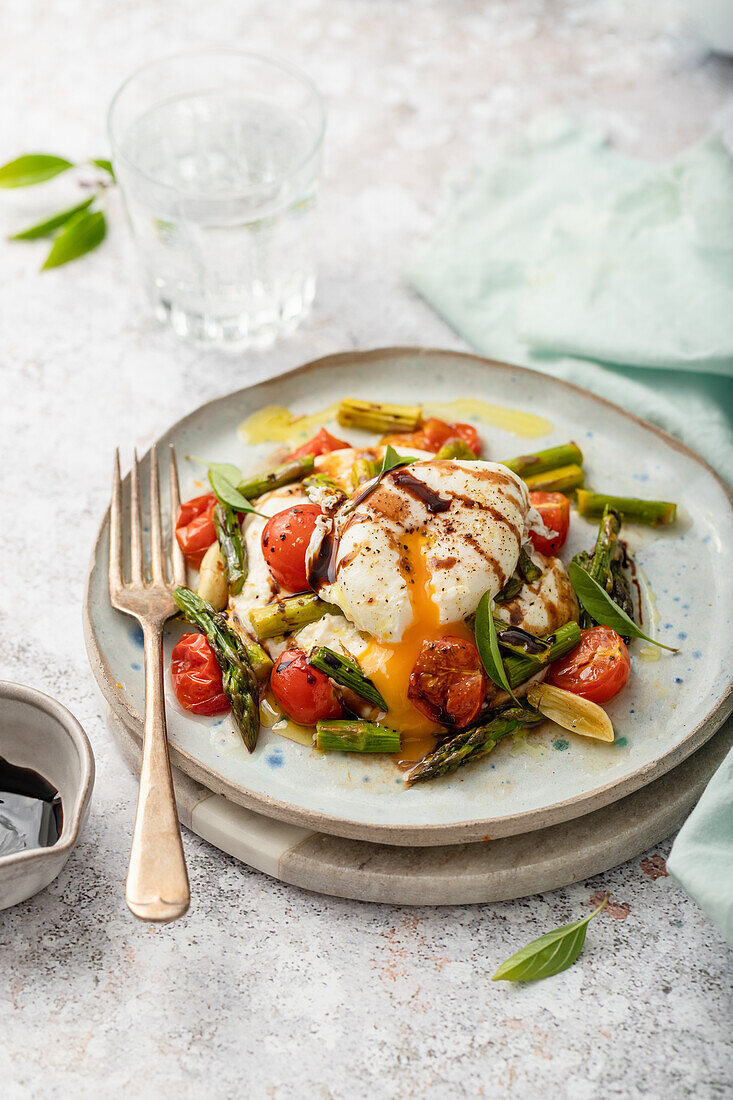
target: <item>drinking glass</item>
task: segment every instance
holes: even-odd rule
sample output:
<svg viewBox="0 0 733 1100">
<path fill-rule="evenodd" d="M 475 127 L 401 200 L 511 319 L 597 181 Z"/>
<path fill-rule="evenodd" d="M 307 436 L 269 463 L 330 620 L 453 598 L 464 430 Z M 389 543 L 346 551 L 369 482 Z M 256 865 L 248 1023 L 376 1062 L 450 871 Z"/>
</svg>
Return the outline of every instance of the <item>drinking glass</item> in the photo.
<svg viewBox="0 0 733 1100">
<path fill-rule="evenodd" d="M 285 65 L 250 53 L 208 49 L 148 63 L 124 83 L 111 102 L 108 121 L 114 168 L 123 194 L 146 285 L 157 317 L 180 336 L 222 347 L 266 346 L 281 332 L 295 327 L 311 306 L 315 292 L 313 226 L 325 120 L 321 97 L 309 78 Z"/>
</svg>

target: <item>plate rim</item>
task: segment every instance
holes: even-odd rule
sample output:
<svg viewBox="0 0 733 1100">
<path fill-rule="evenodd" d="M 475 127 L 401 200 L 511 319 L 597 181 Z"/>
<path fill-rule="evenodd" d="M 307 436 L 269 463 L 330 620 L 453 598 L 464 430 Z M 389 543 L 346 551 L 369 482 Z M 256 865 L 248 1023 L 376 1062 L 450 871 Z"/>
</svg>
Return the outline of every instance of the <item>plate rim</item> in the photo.
<svg viewBox="0 0 733 1100">
<path fill-rule="evenodd" d="M 274 818 L 346 838 L 396 845 L 432 846 L 491 839 L 530 832 L 579 817 L 615 802 L 654 781 L 690 756 L 710 738 L 733 710 L 733 675 L 719 700 L 677 746 L 618 781 L 613 781 L 544 808 L 523 811 L 497 819 L 486 817 L 436 825 L 363 823 L 315 810 L 308 810 L 226 780 L 188 752 L 169 742 L 171 762 L 199 783 L 241 805 Z M 417 345 L 358 349 L 326 355 L 256 383 L 207 400 L 168 426 L 155 442 L 155 446 L 199 416 L 202 411 L 295 376 L 383 358 L 415 357 L 465 359 L 487 370 L 519 372 L 588 398 L 660 437 L 665 444 L 696 462 L 718 483 L 733 512 L 733 491 L 710 465 L 687 444 L 621 406 L 581 386 L 529 368 L 472 353 Z M 142 718 L 117 687 L 117 683 L 98 646 L 91 606 L 91 579 L 109 520 L 109 504 L 101 519 L 93 544 L 86 578 L 83 608 L 83 629 L 87 654 L 96 683 L 113 712 L 142 735 Z"/>
</svg>

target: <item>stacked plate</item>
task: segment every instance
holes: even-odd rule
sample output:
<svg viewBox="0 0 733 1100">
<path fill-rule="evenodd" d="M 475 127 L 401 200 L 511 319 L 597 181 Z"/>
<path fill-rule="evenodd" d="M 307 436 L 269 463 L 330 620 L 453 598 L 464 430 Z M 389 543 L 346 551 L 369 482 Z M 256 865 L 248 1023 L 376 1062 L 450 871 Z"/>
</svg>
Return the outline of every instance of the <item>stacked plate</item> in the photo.
<svg viewBox="0 0 733 1100">
<path fill-rule="evenodd" d="M 252 756 L 233 737 L 229 719 L 199 719 L 169 704 L 168 727 L 182 821 L 219 847 L 288 882 L 342 896 L 417 904 L 463 903 L 519 896 L 573 881 L 623 861 L 669 834 L 687 814 L 732 738 L 727 730 L 706 745 L 733 708 L 730 674 L 733 663 L 733 579 L 724 559 L 733 542 L 733 502 L 716 473 L 677 440 L 589 392 L 535 372 L 470 355 L 421 349 L 390 349 L 328 357 L 279 378 L 208 403 L 172 427 L 158 443 L 174 443 L 179 456 L 194 454 L 255 469 L 273 452 L 273 439 L 253 443 L 240 426 L 265 407 L 279 406 L 296 415 L 323 413 L 327 425 L 333 403 L 345 395 L 382 401 L 451 408 L 454 419 L 469 419 L 480 398 L 480 429 L 489 457 L 498 459 L 574 440 L 584 452 L 587 477 L 594 488 L 620 495 L 677 500 L 679 520 L 670 530 L 624 529 L 640 575 L 645 629 L 680 647 L 675 655 L 634 643 L 632 685 L 608 706 L 618 736 L 612 746 L 570 736 L 548 723 L 530 735 L 502 743 L 489 758 L 449 777 L 407 790 L 389 759 L 317 753 L 265 729 Z M 141 639 L 135 623 L 110 608 L 107 592 L 108 517 L 104 518 L 94 550 L 87 588 L 85 626 L 90 662 L 109 707 L 112 730 L 132 763 L 139 756 L 143 686 Z M 597 525 L 575 518 L 567 548 L 569 554 L 592 545 Z M 181 461 L 182 499 L 199 493 L 200 467 Z M 173 623 L 166 639 L 167 654 L 182 630 Z"/>
</svg>

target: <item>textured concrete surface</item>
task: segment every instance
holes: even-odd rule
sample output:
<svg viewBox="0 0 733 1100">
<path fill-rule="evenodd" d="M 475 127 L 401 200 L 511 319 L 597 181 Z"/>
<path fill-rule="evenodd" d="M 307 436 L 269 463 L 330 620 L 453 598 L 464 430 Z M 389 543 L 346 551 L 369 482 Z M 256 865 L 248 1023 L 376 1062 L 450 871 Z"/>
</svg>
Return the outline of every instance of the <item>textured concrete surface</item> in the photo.
<svg viewBox="0 0 733 1100">
<path fill-rule="evenodd" d="M 4 393 L 0 408 L 3 514 L 0 530 L 0 668 L 4 676 L 41 687 L 68 704 L 88 730 L 99 762 L 95 802 L 85 837 L 59 880 L 41 896 L 0 915 L 0 1074 L 2 1097 L 257 1097 L 554 1096 L 570 1098 L 730 1096 L 730 964 L 716 929 L 663 871 L 667 846 L 602 877 L 546 896 L 490 907 L 412 910 L 334 901 L 279 885 L 186 835 L 194 901 L 189 917 L 171 928 L 136 925 L 121 900 L 136 789 L 105 731 L 81 641 L 80 606 L 89 548 L 109 491 L 112 445 L 146 446 L 170 421 L 210 397 L 332 350 L 404 342 L 459 346 L 458 339 L 401 284 L 400 269 L 415 242 L 472 172 L 517 125 L 548 106 L 570 107 L 609 126 L 621 148 L 655 157 L 673 152 L 703 133 L 733 91 L 733 63 L 705 57 L 665 0 L 531 0 L 371 3 L 361 0 L 295 0 L 286 6 L 233 0 L 115 0 L 94 8 L 75 0 L 5 0 L 0 17 L 4 102 L 1 159 L 38 148 L 74 157 L 105 155 L 104 108 L 115 86 L 145 59 L 193 45 L 228 43 L 279 55 L 310 70 L 329 101 L 327 180 L 322 193 L 321 276 L 317 307 L 306 327 L 272 351 L 229 359 L 177 345 L 150 320 L 139 302 L 131 255 L 117 203 L 111 199 L 109 240 L 80 264 L 38 275 L 45 245 L 0 244 L 0 323 Z M 499 961 L 530 938 L 584 913 L 603 889 L 611 889 L 614 904 L 592 925 L 581 961 L 565 974 L 524 989 L 488 981 Z M 2 192 L 0 220 L 3 235 L 69 192 L 63 178 L 43 192 Z"/>
</svg>

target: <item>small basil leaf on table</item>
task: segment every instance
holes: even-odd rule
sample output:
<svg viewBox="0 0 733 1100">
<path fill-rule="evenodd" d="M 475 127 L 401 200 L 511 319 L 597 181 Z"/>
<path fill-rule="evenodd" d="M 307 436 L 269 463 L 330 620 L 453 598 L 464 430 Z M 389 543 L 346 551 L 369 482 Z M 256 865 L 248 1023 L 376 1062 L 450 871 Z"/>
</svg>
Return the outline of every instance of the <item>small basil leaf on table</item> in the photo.
<svg viewBox="0 0 733 1100">
<path fill-rule="evenodd" d="M 69 222 L 74 216 L 88 208 L 94 200 L 93 196 L 84 202 L 61 211 L 9 237 L 8 240 L 31 240 L 45 236 Z"/>
<path fill-rule="evenodd" d="M 494 683 L 508 693 L 511 697 L 515 699 L 501 656 L 491 606 L 491 595 L 487 591 L 482 597 L 477 608 L 475 622 L 475 634 L 477 646 L 481 660 L 488 676 Z"/>
<path fill-rule="evenodd" d="M 511 981 L 534 981 L 554 975 L 567 969 L 578 957 L 584 945 L 588 923 L 605 907 L 609 897 L 607 892 L 602 903 L 586 917 L 545 934 L 534 940 L 502 963 L 493 976 L 492 981 L 504 980 Z"/>
<path fill-rule="evenodd" d="M 82 211 L 69 220 L 56 238 L 42 270 L 56 267 L 71 261 L 91 251 L 101 243 L 106 233 L 106 222 L 103 212 L 91 213 Z"/>
<path fill-rule="evenodd" d="M 14 188 L 34 185 L 54 177 L 73 167 L 72 162 L 57 156 L 41 154 L 29 154 L 16 159 L 0 167 L 0 188 Z"/>
<path fill-rule="evenodd" d="M 648 636 L 634 622 L 614 601 L 601 585 L 596 582 L 574 559 L 568 567 L 569 579 L 581 604 L 587 613 L 599 624 L 609 626 L 622 636 L 640 638 L 671 652 L 679 652 L 676 648 L 664 644 Z"/>
</svg>

